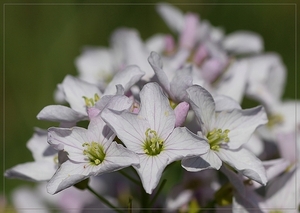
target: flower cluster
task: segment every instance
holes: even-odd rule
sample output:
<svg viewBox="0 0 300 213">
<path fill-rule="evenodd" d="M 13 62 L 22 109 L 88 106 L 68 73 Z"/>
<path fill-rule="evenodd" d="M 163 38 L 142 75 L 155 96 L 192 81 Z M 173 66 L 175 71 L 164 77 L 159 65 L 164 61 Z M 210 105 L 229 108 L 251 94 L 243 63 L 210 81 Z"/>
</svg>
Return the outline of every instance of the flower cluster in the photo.
<svg viewBox="0 0 300 213">
<path fill-rule="evenodd" d="M 300 117 L 295 117 L 296 101 L 282 101 L 282 97 L 286 75 L 286 69 L 278 55 L 274 53 L 263 53 L 263 42 L 261 37 L 253 32 L 241 31 L 226 35 L 220 29 L 213 26 L 206 20 L 202 20 L 194 13 L 183 13 L 169 4 L 163 3 L 157 5 L 157 11 L 176 36 L 158 34 L 143 42 L 136 29 L 122 28 L 112 32 L 110 47 L 89 48 L 84 50 L 76 60 L 78 76 L 67 75 L 54 93 L 58 105 L 45 106 L 37 115 L 37 119 L 59 123 L 59 127 L 51 127 L 46 130 L 36 129 L 33 136 L 27 144 L 34 157 L 34 162 L 27 162 L 6 170 L 5 177 L 16 178 L 46 183 L 46 189 L 49 194 L 61 196 L 52 204 L 64 210 L 68 208 L 75 209 L 79 212 L 85 207 L 93 206 L 93 198 L 88 195 L 78 198 L 81 191 L 68 191 L 71 186 L 89 190 L 95 194 L 98 190 L 103 196 L 97 195 L 104 205 L 122 213 L 122 208 L 133 209 L 157 208 L 163 211 L 195 212 L 209 208 L 231 208 L 233 212 L 273 212 L 289 210 L 297 212 L 299 201 L 297 194 L 300 190 L 296 177 L 299 170 L 296 145 L 299 141 Z M 163 190 L 165 173 L 181 177 L 180 181 L 169 191 Z M 255 100 L 261 105 L 243 110 L 241 106 L 244 97 Z M 70 197 L 68 206 L 58 205 L 60 197 Z M 112 190 L 105 190 L 105 185 Z"/>
</svg>

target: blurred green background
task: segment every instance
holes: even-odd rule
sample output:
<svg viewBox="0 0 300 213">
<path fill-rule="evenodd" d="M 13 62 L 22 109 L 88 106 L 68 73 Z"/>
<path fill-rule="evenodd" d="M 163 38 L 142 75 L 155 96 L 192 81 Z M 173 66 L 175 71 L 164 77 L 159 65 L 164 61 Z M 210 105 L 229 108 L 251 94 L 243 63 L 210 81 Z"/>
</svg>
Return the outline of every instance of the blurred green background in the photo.
<svg viewBox="0 0 300 213">
<path fill-rule="evenodd" d="M 125 26 L 138 29 L 144 40 L 156 33 L 172 33 L 156 12 L 154 1 L 148 1 L 148 5 L 129 4 L 127 5 L 122 3 L 134 1 L 124 1 L 120 4 L 106 4 L 81 5 L 82 1 L 65 1 L 65 3 L 78 3 L 59 5 L 53 4 L 10 4 L 3 5 L 4 31 L 5 40 L 3 44 L 4 62 L 3 88 L 5 94 L 3 119 L 5 115 L 4 130 L 2 149 L 5 148 L 1 172 L 18 164 L 33 160 L 31 154 L 26 147 L 26 143 L 33 133 L 33 127 L 47 128 L 58 124 L 36 120 L 36 116 L 41 109 L 47 105 L 54 104 L 53 93 L 57 84 L 62 82 L 63 78 L 68 74 L 76 75 L 77 71 L 74 65 L 74 60 L 81 52 L 82 47 L 86 45 L 97 46 L 108 46 L 109 37 L 116 28 Z M 295 5 L 239 5 L 201 4 L 201 1 L 181 1 L 179 5 L 177 1 L 167 1 L 174 4 L 185 12 L 190 11 L 198 14 L 203 19 L 207 19 L 215 26 L 222 26 L 227 34 L 236 30 L 250 30 L 258 33 L 263 37 L 265 45 L 265 51 L 272 51 L 280 54 L 288 71 L 288 79 L 284 96 L 286 98 L 295 99 L 295 84 L 296 80 L 295 61 Z M 11 190 L 20 185 L 29 183 L 19 180 L 4 179 L 0 187 L 0 194 L 5 193 L 9 199 Z M 213 1 L 217 3 L 221 1 Z"/>
</svg>

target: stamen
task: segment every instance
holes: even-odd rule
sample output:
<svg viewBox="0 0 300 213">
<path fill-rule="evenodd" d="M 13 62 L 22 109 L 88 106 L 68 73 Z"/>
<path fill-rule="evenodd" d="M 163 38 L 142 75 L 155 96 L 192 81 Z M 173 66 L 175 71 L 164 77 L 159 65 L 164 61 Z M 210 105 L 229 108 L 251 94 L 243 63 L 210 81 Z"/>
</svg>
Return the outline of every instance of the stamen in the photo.
<svg viewBox="0 0 300 213">
<path fill-rule="evenodd" d="M 92 165 L 98 165 L 104 161 L 105 155 L 102 145 L 96 142 L 92 142 L 88 143 L 86 142 L 82 144 L 83 147 L 87 147 L 83 150 L 83 154 L 87 156 L 88 159 Z"/>
<path fill-rule="evenodd" d="M 210 149 L 217 151 L 219 150 L 220 146 L 220 144 L 224 142 L 227 143 L 230 141 L 229 136 L 228 138 L 228 133 L 231 131 L 227 129 L 226 128 L 223 132 L 222 129 L 214 129 L 208 133 L 207 136 L 208 141 L 210 145 Z"/>
<path fill-rule="evenodd" d="M 148 128 L 145 133 L 146 139 L 144 142 L 143 147 L 145 153 L 152 156 L 158 155 L 162 151 L 164 147 L 163 145 L 164 141 L 160 138 L 158 136 L 156 132 L 157 131 L 152 130 L 149 128 Z"/>
<path fill-rule="evenodd" d="M 95 103 L 100 100 L 100 98 L 98 94 L 96 92 L 94 95 L 94 98 L 89 98 L 85 96 L 82 96 L 83 99 L 84 97 L 85 104 L 87 107 L 91 107 L 95 106 Z"/>
</svg>

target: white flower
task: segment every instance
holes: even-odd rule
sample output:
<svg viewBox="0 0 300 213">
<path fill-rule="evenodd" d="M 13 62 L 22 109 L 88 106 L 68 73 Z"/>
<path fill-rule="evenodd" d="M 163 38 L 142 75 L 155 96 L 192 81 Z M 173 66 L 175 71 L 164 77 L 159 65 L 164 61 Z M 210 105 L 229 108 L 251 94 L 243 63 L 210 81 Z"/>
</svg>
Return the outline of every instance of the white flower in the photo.
<svg viewBox="0 0 300 213">
<path fill-rule="evenodd" d="M 47 189 L 50 194 L 54 194 L 79 182 L 91 176 L 101 175 L 102 174 L 119 170 L 126 167 L 139 164 L 139 159 L 135 154 L 116 142 L 112 142 L 114 134 L 101 118 L 100 116 L 99 116 L 92 119 L 87 129 L 75 127 L 69 129 L 65 128 L 49 128 L 48 141 L 52 146 L 59 150 L 64 150 L 68 155 L 68 160 L 63 163 L 62 164 L 48 183 Z"/>
<path fill-rule="evenodd" d="M 266 113 L 262 107 L 258 107 L 245 110 L 236 109 L 225 111 L 216 111 L 214 99 L 212 97 L 205 89 L 199 86 L 193 86 L 186 90 L 189 96 L 190 104 L 195 113 L 200 125 L 201 132 L 197 132 L 201 137 L 205 138 L 206 142 L 210 145 L 210 149 L 207 154 L 202 155 L 201 157 L 189 158 L 183 160 L 182 163 L 183 167 L 190 171 L 200 171 L 209 168 L 219 169 L 223 162 L 228 164 L 232 167 L 246 176 L 262 184 L 266 184 L 267 180 L 264 169 L 259 159 L 255 157 L 252 153 L 241 147 L 245 143 L 248 141 L 254 131 L 258 126 L 266 123 L 267 121 Z"/>
<path fill-rule="evenodd" d="M 104 109 L 101 114 L 103 118 L 111 128 L 115 131 L 117 135 L 123 142 L 127 148 L 137 153 L 140 159 L 140 166 L 138 167 L 134 166 L 138 173 L 142 181 L 143 186 L 146 192 L 150 194 L 157 185 L 164 169 L 167 165 L 174 161 L 182 159 L 183 157 L 190 156 L 200 155 L 208 151 L 208 144 L 204 143 L 201 138 L 193 134 L 184 127 L 179 127 L 175 128 L 175 116 L 167 98 L 160 87 L 155 83 L 147 83 L 140 92 L 141 106 L 139 114 L 134 114 L 127 111 L 122 111 L 120 112 L 108 109 Z"/>
</svg>

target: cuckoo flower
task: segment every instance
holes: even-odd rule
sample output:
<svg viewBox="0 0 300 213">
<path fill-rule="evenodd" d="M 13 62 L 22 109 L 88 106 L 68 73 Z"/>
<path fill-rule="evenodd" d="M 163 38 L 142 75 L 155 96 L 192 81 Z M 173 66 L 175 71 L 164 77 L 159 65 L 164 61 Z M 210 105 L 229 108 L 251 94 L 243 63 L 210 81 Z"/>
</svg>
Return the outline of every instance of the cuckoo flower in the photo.
<svg viewBox="0 0 300 213">
<path fill-rule="evenodd" d="M 111 130 L 99 116 L 92 118 L 87 130 L 81 127 L 65 128 L 49 128 L 48 133 L 48 142 L 55 148 L 59 150 L 64 150 L 68 155 L 68 160 L 63 163 L 62 164 L 48 183 L 47 187 L 49 194 L 54 194 L 79 182 L 91 176 L 101 175 L 102 174 L 119 170 L 126 167 L 139 164 L 139 160 L 135 153 L 112 141 L 115 135 Z"/>
<path fill-rule="evenodd" d="M 53 105 L 47 106 L 41 110 L 41 112 L 37 115 L 38 119 L 64 123 L 69 123 L 69 126 L 81 120 L 86 120 L 90 117 L 88 110 L 98 105 L 102 106 L 107 104 L 111 97 L 117 93 L 116 85 L 120 85 L 123 87 L 124 91 L 128 91 L 132 85 L 139 81 L 144 74 L 138 66 L 132 65 L 133 66 L 128 66 L 115 75 L 106 88 L 103 94 L 97 86 L 93 84 L 84 81 L 75 77 L 68 75 L 65 78 L 62 84 L 59 85 L 60 90 L 64 93 L 65 100 L 70 104 L 70 108 L 65 106 L 59 105 Z M 107 97 L 103 100 L 101 98 L 105 96 L 111 96 Z"/>
<path fill-rule="evenodd" d="M 134 166 L 140 177 L 144 188 L 147 193 L 151 194 L 153 190 L 157 185 L 166 166 L 174 161 L 182 159 L 183 157 L 200 155 L 207 152 L 209 146 L 201 138 L 187 130 L 185 127 L 179 127 L 175 128 L 175 115 L 169 103 L 168 99 L 164 94 L 160 86 L 155 83 L 147 83 L 140 92 L 141 105 L 139 113 L 135 114 L 128 111 L 122 111 L 120 112 L 105 108 L 101 114 L 103 118 L 112 129 L 116 132 L 117 136 L 121 139 L 128 149 L 137 153 L 140 159 L 140 167 Z"/>
<path fill-rule="evenodd" d="M 201 131 L 197 134 L 204 138 L 210 147 L 208 153 L 198 157 L 184 159 L 182 162 L 183 167 L 190 171 L 200 171 L 209 168 L 219 169 L 223 162 L 229 165 L 246 176 L 262 184 L 266 184 L 267 180 L 264 169 L 259 159 L 241 146 L 248 141 L 254 131 L 258 126 L 266 123 L 268 121 L 263 107 L 257 107 L 245 110 L 237 109 L 220 111 L 216 111 L 215 102 L 212 96 L 203 87 L 194 85 L 187 90 L 190 104 L 199 122 Z"/>
</svg>

